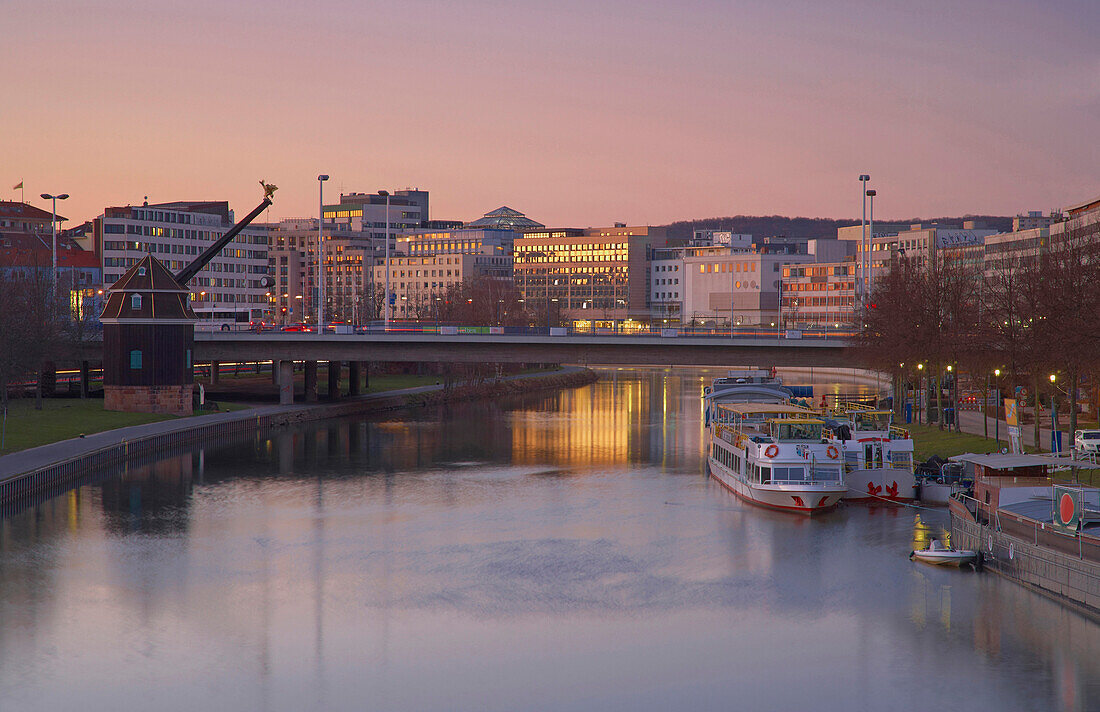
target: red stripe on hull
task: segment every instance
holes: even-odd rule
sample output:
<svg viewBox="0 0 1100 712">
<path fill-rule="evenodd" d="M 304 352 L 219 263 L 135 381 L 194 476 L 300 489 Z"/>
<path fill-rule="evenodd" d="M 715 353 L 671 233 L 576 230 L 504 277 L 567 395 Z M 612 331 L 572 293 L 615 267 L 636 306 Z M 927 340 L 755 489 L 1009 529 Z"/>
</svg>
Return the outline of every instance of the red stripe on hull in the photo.
<svg viewBox="0 0 1100 712">
<path fill-rule="evenodd" d="M 808 516 L 829 511 L 836 508 L 840 501 L 826 507 L 802 507 L 775 505 L 746 497 L 729 485 L 724 482 L 721 478 L 711 475 L 711 477 L 741 500 L 745 502 L 759 507 L 776 511 L 792 512 Z"/>
</svg>

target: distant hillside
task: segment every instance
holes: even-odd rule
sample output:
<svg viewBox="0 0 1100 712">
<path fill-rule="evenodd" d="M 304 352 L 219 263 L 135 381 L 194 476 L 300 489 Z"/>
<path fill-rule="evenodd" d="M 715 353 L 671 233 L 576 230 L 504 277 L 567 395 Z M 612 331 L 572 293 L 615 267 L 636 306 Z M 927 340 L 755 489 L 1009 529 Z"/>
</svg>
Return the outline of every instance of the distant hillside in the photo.
<svg viewBox="0 0 1100 712">
<path fill-rule="evenodd" d="M 691 238 L 695 229 L 729 230 L 735 233 L 748 234 L 760 237 L 782 236 L 805 239 L 836 237 L 837 228 L 860 224 L 860 220 L 774 216 L 737 216 L 674 222 L 666 226 L 670 240 L 683 240 Z M 902 220 L 886 220 L 890 222 L 915 223 L 919 222 L 957 225 L 966 220 L 976 220 L 990 228 L 1005 232 L 1011 229 L 1012 218 L 1000 216 L 967 216 L 960 217 L 915 218 Z"/>
</svg>

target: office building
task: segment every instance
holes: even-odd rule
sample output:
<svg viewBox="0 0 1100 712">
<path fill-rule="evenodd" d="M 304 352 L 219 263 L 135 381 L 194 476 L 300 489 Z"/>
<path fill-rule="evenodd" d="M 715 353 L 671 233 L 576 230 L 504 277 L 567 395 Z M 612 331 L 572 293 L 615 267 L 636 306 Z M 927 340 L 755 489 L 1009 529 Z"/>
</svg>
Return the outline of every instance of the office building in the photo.
<svg viewBox="0 0 1100 712">
<path fill-rule="evenodd" d="M 846 327 L 856 323 L 856 264 L 854 256 L 843 261 L 784 265 L 782 269 L 782 311 L 780 325 L 786 329 Z"/>
<path fill-rule="evenodd" d="M 484 278 L 500 280 L 510 286 L 512 277 L 512 256 L 490 252 L 471 252 L 467 253 L 445 253 L 416 256 L 401 255 L 390 259 L 390 291 L 393 296 L 393 307 L 391 313 L 393 319 L 423 321 L 438 320 L 442 301 L 448 297 L 448 292 L 464 282 Z M 382 264 L 377 264 L 372 267 L 374 284 L 383 287 L 386 279 L 384 259 Z"/>
<path fill-rule="evenodd" d="M 514 244 L 515 282 L 537 322 L 569 322 L 580 328 L 602 328 L 628 330 L 649 324 L 649 263 L 651 252 L 666 245 L 666 230 L 657 226 L 619 226 L 601 228 L 536 229 L 527 231 Z"/>
<path fill-rule="evenodd" d="M 104 283 L 109 286 L 146 255 L 153 254 L 173 273 L 178 272 L 229 230 L 235 221 L 227 201 L 181 201 L 137 206 L 109 207 L 93 221 L 92 243 L 101 262 Z M 269 275 L 268 252 L 268 230 L 262 226 L 248 226 L 224 248 L 190 283 L 192 306 L 202 322 L 244 322 L 272 319 L 269 303 L 270 289 L 260 282 Z"/>
</svg>

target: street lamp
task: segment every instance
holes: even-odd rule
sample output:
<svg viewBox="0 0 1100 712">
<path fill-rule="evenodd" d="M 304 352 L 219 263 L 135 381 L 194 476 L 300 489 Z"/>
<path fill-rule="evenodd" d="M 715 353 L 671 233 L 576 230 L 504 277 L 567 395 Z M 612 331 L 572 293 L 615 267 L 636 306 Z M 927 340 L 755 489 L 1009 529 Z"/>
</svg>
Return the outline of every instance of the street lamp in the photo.
<svg viewBox="0 0 1100 712">
<path fill-rule="evenodd" d="M 871 189 L 866 191 L 866 195 L 870 200 L 868 226 L 868 242 L 871 249 L 868 254 L 868 284 L 867 291 L 869 295 L 873 287 L 873 221 L 873 208 L 874 198 L 877 194 L 876 190 Z"/>
<path fill-rule="evenodd" d="M 319 187 L 319 220 L 318 224 L 317 267 L 317 283 L 318 304 L 317 308 L 318 316 L 318 333 L 323 334 L 324 285 L 323 276 L 323 221 L 324 217 L 323 204 L 323 183 L 329 179 L 329 175 L 325 174 L 318 175 Z"/>
<path fill-rule="evenodd" d="M 866 174 L 861 174 L 858 178 L 862 185 L 861 194 L 863 202 L 863 212 L 861 220 L 861 249 L 862 253 L 860 263 L 860 294 L 861 298 L 865 298 L 866 292 L 866 282 L 867 272 L 866 265 L 867 255 L 866 204 L 866 184 L 870 180 L 870 176 Z"/>
<path fill-rule="evenodd" d="M 921 422 L 921 414 L 926 415 L 924 407 L 924 399 L 926 395 L 926 391 L 923 378 L 924 363 L 917 363 L 918 374 L 917 385 L 918 391 L 915 397 L 918 414 L 917 423 Z"/>
<path fill-rule="evenodd" d="M 994 375 L 997 379 L 997 394 L 995 410 L 995 437 L 997 444 L 998 450 L 1000 449 L 999 434 L 999 417 L 1001 406 L 1001 386 L 1000 382 L 1001 370 L 998 368 L 994 370 Z M 988 390 L 988 375 L 987 377 L 987 392 Z"/>
<path fill-rule="evenodd" d="M 65 193 L 54 195 L 43 193 L 40 198 L 52 201 L 51 222 L 52 244 L 52 279 L 56 290 L 57 274 L 57 240 L 56 217 L 56 201 L 68 199 L 69 195 Z"/>
<path fill-rule="evenodd" d="M 1051 453 L 1059 452 L 1060 448 L 1056 451 L 1055 447 L 1057 443 L 1055 432 L 1057 428 L 1057 414 L 1055 408 L 1055 391 L 1056 375 L 1052 373 L 1049 377 L 1052 387 L 1050 405 L 1051 403 Z"/>
<path fill-rule="evenodd" d="M 385 236 L 385 300 L 384 304 L 385 308 L 384 327 L 387 332 L 389 328 L 391 317 L 390 292 L 390 193 L 386 190 L 379 190 L 378 195 L 386 198 L 385 221 L 386 221 Z"/>
</svg>

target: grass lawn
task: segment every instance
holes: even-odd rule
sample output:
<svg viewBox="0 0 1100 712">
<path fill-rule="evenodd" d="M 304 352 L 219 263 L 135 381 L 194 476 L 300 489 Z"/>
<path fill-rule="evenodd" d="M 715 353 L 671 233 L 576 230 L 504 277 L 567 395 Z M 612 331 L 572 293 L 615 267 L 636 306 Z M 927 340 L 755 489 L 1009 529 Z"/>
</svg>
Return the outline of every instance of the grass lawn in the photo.
<svg viewBox="0 0 1100 712">
<path fill-rule="evenodd" d="M 115 412 L 103 410 L 103 399 L 91 398 L 86 400 L 76 399 L 43 399 L 43 410 L 35 410 L 33 399 L 10 400 L 3 446 L 0 450 L 0 455 L 88 434 L 134 425 L 173 419 L 178 416 L 159 414 Z M 221 410 L 238 410 L 246 406 L 221 403 Z M 208 414 L 196 411 L 196 415 Z"/>
<path fill-rule="evenodd" d="M 938 455 L 942 458 L 969 452 L 974 453 L 998 452 L 997 440 L 991 438 L 987 439 L 980 435 L 965 433 L 957 433 L 946 429 L 942 431 L 935 425 L 911 423 L 903 426 L 910 431 L 914 440 L 914 462 L 919 463 L 924 462 L 933 455 Z M 1007 437 L 1003 432 L 1000 447 L 1008 447 Z M 1028 447 L 1026 452 L 1034 452 L 1034 448 Z"/>
</svg>

